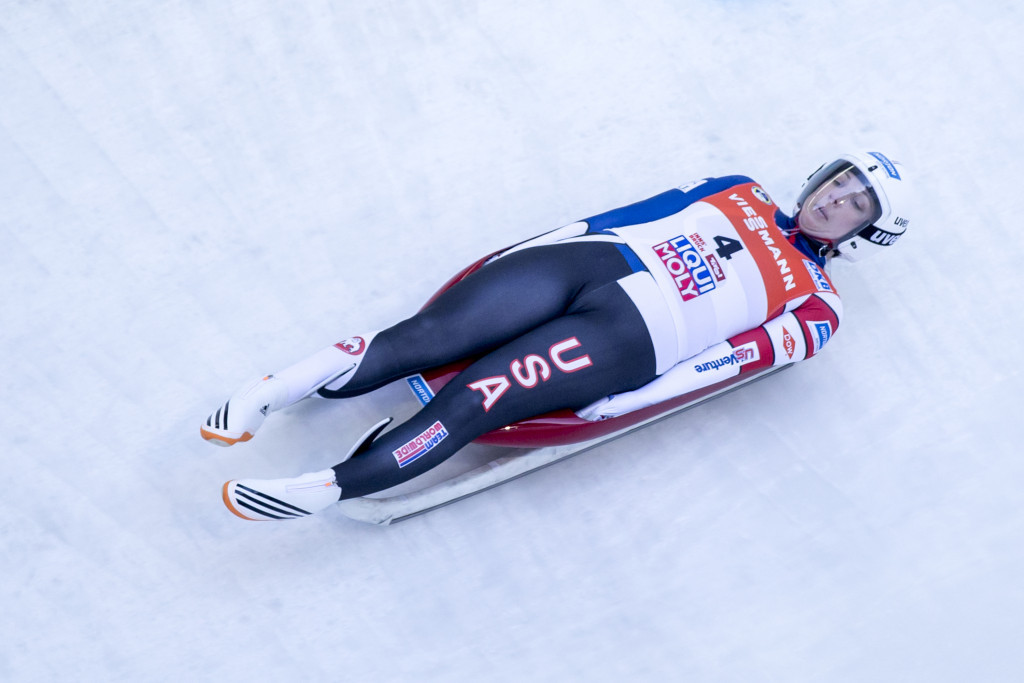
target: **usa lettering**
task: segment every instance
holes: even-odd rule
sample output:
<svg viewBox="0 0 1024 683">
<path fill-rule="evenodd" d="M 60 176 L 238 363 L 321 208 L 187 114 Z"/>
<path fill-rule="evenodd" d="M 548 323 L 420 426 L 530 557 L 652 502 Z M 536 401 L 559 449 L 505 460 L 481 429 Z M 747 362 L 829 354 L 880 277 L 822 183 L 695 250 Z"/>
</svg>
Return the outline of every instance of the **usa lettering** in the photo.
<svg viewBox="0 0 1024 683">
<path fill-rule="evenodd" d="M 547 358 L 537 354 L 530 354 L 521 360 L 517 359 L 510 362 L 509 375 L 499 375 L 478 380 L 467 385 L 471 390 L 478 391 L 483 395 L 482 406 L 487 413 L 512 386 L 509 376 L 525 389 L 531 389 L 550 379 L 554 368 L 564 373 L 572 373 L 594 365 L 588 354 L 567 358 L 569 352 L 582 346 L 576 337 L 571 337 L 555 344 L 548 351 Z"/>
<path fill-rule="evenodd" d="M 735 202 L 747 217 L 743 222 L 749 231 L 756 232 L 771 253 L 782 276 L 786 292 L 796 287 L 793 275 L 785 258 L 781 258 L 782 251 L 777 247 L 767 228 L 768 224 L 739 194 L 734 193 L 728 198 Z"/>
</svg>

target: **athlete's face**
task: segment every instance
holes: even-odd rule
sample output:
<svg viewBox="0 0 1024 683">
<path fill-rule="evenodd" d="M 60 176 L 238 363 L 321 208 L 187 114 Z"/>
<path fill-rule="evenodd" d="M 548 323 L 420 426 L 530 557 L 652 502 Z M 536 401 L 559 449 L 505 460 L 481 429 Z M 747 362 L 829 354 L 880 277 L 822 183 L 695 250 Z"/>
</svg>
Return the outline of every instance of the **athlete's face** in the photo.
<svg viewBox="0 0 1024 683">
<path fill-rule="evenodd" d="M 852 168 L 830 179 L 806 199 L 797 217 L 798 226 L 803 233 L 820 240 L 833 242 L 846 236 L 860 227 L 869 224 L 877 210 L 877 202 L 872 191 L 866 186 Z"/>
</svg>

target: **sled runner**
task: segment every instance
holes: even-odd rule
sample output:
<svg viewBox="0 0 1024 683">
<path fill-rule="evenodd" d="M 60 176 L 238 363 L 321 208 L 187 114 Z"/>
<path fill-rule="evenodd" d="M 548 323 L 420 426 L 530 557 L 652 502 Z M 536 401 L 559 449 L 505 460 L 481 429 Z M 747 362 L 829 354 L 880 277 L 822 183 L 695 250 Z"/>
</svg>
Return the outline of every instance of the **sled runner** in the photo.
<svg viewBox="0 0 1024 683">
<path fill-rule="evenodd" d="M 355 520 L 380 525 L 387 525 L 439 508 L 591 449 L 705 402 L 711 399 L 789 367 L 785 365 L 741 375 L 655 405 L 626 414 L 598 421 L 585 420 L 569 410 L 561 410 L 511 424 L 481 436 L 474 443 L 518 449 L 523 449 L 495 459 L 485 465 L 436 484 L 409 493 L 380 497 L 369 496 L 341 501 L 338 505 L 343 515 Z M 473 361 L 467 359 L 407 378 L 415 396 L 424 404 L 442 387 Z M 444 291 L 482 267 L 501 251 L 478 260 L 450 279 L 424 306 L 429 305 Z M 350 456 L 366 446 L 391 420 L 377 424 L 356 444 Z"/>
</svg>

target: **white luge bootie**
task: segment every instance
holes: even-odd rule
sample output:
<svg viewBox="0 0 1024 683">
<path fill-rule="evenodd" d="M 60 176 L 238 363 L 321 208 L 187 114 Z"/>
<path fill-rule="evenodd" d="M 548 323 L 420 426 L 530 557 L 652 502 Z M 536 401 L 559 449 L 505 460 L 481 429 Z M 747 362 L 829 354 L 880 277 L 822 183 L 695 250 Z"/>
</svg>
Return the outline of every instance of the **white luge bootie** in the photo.
<svg viewBox="0 0 1024 683">
<path fill-rule="evenodd" d="M 222 446 L 229 446 L 250 440 L 262 424 L 269 412 L 280 409 L 286 404 L 288 391 L 286 384 L 271 374 L 245 386 L 235 394 L 215 412 L 211 414 L 201 428 L 201 436 L 211 443 Z"/>
<path fill-rule="evenodd" d="M 246 385 L 210 416 L 201 427 L 201 437 L 217 445 L 229 446 L 250 440 L 261 425 L 269 412 L 280 410 L 316 393 L 319 389 L 327 387 L 335 392 L 348 384 L 361 364 L 366 350 L 377 333 L 370 333 L 362 336 L 352 337 L 324 349 L 278 372 Z"/>
<path fill-rule="evenodd" d="M 231 512 L 241 518 L 253 521 L 263 521 L 296 519 L 316 513 L 338 502 L 341 495 L 341 488 L 337 485 L 333 468 L 318 472 L 305 474 L 295 478 L 287 479 L 261 480 L 255 479 L 233 480 L 225 483 L 222 489 L 223 501 Z"/>
</svg>

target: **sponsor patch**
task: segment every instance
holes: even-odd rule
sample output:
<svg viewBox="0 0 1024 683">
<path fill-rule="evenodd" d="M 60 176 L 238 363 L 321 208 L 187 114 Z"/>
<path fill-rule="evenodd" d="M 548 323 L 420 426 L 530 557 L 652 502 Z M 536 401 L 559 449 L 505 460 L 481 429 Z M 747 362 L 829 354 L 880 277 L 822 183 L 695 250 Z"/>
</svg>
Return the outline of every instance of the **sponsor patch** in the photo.
<svg viewBox="0 0 1024 683">
<path fill-rule="evenodd" d="M 415 396 L 420 401 L 421 405 L 425 406 L 434 398 L 434 394 L 426 381 L 421 374 L 405 378 Z"/>
<path fill-rule="evenodd" d="M 673 280 L 683 300 L 688 301 L 715 289 L 715 281 L 711 274 L 711 270 L 699 252 L 685 235 L 681 235 L 653 247 L 653 248 Z"/>
<path fill-rule="evenodd" d="M 688 238 L 693 245 L 697 247 L 700 252 L 704 253 L 707 251 L 706 244 L 702 237 L 699 234 L 695 233 L 688 236 Z"/>
<path fill-rule="evenodd" d="M 722 367 L 739 364 L 739 362 L 733 353 L 731 353 L 720 358 L 710 361 L 694 365 L 694 369 L 697 373 L 701 373 L 716 370 Z"/>
<path fill-rule="evenodd" d="M 782 342 L 783 348 L 789 359 L 792 359 L 795 352 L 795 340 L 791 333 L 783 326 L 782 329 L 783 335 Z"/>
<path fill-rule="evenodd" d="M 892 161 L 880 153 L 876 152 L 869 152 L 869 155 L 875 158 L 883 167 L 889 176 L 897 180 L 901 180 L 899 173 Z"/>
<path fill-rule="evenodd" d="M 873 243 L 883 246 L 889 246 L 897 241 L 901 237 L 902 233 L 893 233 L 877 228 L 870 226 L 860 233 L 860 236 Z M 897 218 L 897 221 L 903 221 L 903 228 L 910 222 L 907 219 Z"/>
<path fill-rule="evenodd" d="M 811 332 L 811 337 L 813 341 L 814 353 L 817 353 L 830 339 L 832 335 L 832 327 L 830 321 L 807 321 L 808 328 Z"/>
<path fill-rule="evenodd" d="M 814 283 L 817 290 L 827 292 L 833 292 L 833 289 L 821 268 L 816 263 L 803 258 L 803 262 Z"/>
<path fill-rule="evenodd" d="M 366 348 L 366 342 L 362 337 L 356 336 L 340 341 L 333 346 L 351 355 L 358 356 L 362 354 Z"/>
<path fill-rule="evenodd" d="M 678 188 L 681 191 L 685 193 L 690 191 L 708 182 L 710 179 L 706 178 L 693 181 L 689 183 Z"/>
<path fill-rule="evenodd" d="M 732 352 L 714 360 L 694 365 L 694 371 L 701 373 L 716 370 L 722 367 L 737 365 L 742 366 L 760 359 L 758 348 L 756 342 L 749 342 L 733 349 Z"/>
<path fill-rule="evenodd" d="M 394 451 L 393 454 L 400 468 L 405 466 L 421 457 L 434 448 L 449 435 L 446 429 L 440 421 L 436 422 L 419 435 Z"/>
<path fill-rule="evenodd" d="M 758 199 L 764 203 L 768 205 L 772 205 L 773 203 L 771 199 L 767 193 L 760 187 L 756 185 L 752 187 L 752 194 Z"/>
<path fill-rule="evenodd" d="M 716 257 L 713 255 L 707 255 L 706 260 L 716 280 L 720 282 L 724 280 L 725 278 L 724 272 Z"/>
<path fill-rule="evenodd" d="M 752 341 L 735 348 L 733 353 L 739 362 L 741 366 L 760 360 L 759 348 L 756 342 Z"/>
<path fill-rule="evenodd" d="M 784 290 L 788 291 L 796 287 L 793 274 L 787 263 L 787 259 L 782 257 L 783 251 L 775 246 L 775 242 L 768 228 L 769 224 L 739 193 L 729 194 L 729 200 L 735 202 L 736 207 L 748 217 L 742 220 L 744 225 L 750 232 L 756 232 L 775 261 L 780 273 Z"/>
</svg>

